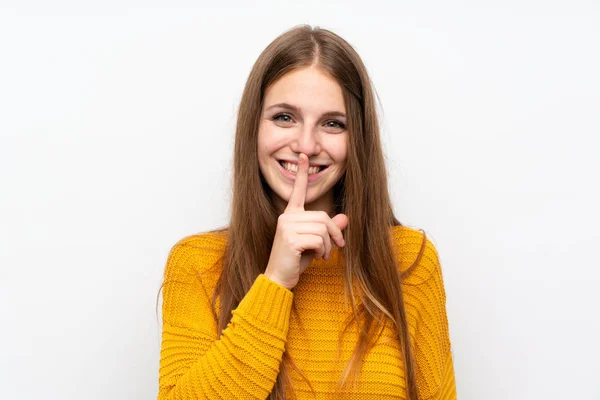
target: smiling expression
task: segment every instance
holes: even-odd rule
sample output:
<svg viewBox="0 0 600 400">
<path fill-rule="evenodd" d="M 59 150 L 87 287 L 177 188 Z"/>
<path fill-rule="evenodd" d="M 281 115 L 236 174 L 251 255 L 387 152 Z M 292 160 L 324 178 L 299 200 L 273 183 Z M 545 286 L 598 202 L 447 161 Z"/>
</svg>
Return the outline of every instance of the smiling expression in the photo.
<svg viewBox="0 0 600 400">
<path fill-rule="evenodd" d="M 306 210 L 323 210 L 331 212 L 333 204 L 333 186 L 345 173 L 348 138 L 346 113 L 342 90 L 336 80 L 314 67 L 309 67 L 295 70 L 283 76 L 267 89 L 264 100 L 258 135 L 258 156 L 260 171 L 275 195 L 273 199 L 278 210 L 282 213 L 289 200 L 294 182 L 299 153 L 305 153 L 309 159 L 309 175 L 305 206 Z"/>
</svg>

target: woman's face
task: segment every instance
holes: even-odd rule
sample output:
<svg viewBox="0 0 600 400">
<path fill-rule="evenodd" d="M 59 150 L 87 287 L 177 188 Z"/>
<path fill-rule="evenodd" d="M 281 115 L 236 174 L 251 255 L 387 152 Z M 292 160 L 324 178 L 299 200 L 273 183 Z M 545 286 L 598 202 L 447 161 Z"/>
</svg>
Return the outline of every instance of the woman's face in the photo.
<svg viewBox="0 0 600 400">
<path fill-rule="evenodd" d="M 348 139 L 346 113 L 342 90 L 337 81 L 312 66 L 290 72 L 282 77 L 266 90 L 258 134 L 258 156 L 260 169 L 266 181 L 275 194 L 273 199 L 278 210 L 282 213 L 289 200 L 295 178 L 295 172 L 287 171 L 297 167 L 299 153 L 305 153 L 309 160 L 309 175 L 305 206 L 305 210 L 317 210 L 332 211 L 333 201 L 333 186 L 345 173 Z"/>
</svg>

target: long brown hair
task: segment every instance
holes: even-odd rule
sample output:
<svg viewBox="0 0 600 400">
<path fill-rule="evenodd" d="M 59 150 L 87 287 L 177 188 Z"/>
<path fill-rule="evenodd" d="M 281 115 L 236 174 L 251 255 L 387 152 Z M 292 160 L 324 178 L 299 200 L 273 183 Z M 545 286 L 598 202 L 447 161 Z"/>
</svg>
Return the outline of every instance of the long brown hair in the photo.
<svg viewBox="0 0 600 400">
<path fill-rule="evenodd" d="M 213 311 L 217 319 L 219 336 L 230 322 L 231 314 L 251 287 L 257 276 L 265 271 L 276 229 L 278 214 L 272 201 L 272 191 L 260 173 L 257 152 L 258 129 L 266 90 L 282 76 L 296 69 L 314 66 L 335 79 L 342 88 L 346 109 L 349 138 L 346 173 L 334 187 L 335 214 L 344 212 L 350 221 L 343 234 L 346 242 L 342 252 L 345 263 L 344 287 L 351 300 L 353 313 L 350 322 L 358 324 L 360 333 L 358 343 L 340 379 L 340 388 L 359 374 L 364 356 L 374 344 L 378 329 L 382 329 L 386 319 L 394 325 L 402 352 L 405 368 L 407 399 L 418 400 L 414 357 L 408 331 L 401 284 L 403 278 L 395 261 L 391 241 L 381 239 L 390 237 L 390 227 L 402 225 L 394 216 L 389 196 L 384 158 L 382 150 L 373 88 L 365 66 L 352 46 L 331 31 L 307 25 L 301 25 L 285 32 L 268 45 L 255 62 L 247 80 L 240 103 L 235 137 L 231 213 L 226 250 L 223 259 L 223 267 L 213 298 Z M 290 368 L 298 370 L 286 351 L 283 357 L 278 377 L 269 399 L 285 399 L 285 385 L 291 385 Z"/>
</svg>

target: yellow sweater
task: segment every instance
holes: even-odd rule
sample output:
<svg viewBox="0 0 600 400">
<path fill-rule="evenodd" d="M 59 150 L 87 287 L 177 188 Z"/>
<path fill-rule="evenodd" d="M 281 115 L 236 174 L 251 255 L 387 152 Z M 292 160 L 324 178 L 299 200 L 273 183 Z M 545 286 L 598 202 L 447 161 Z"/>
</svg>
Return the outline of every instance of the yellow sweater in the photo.
<svg viewBox="0 0 600 400">
<path fill-rule="evenodd" d="M 210 303 L 219 274 L 226 241 L 226 233 L 203 233 L 181 239 L 171 250 L 166 265 L 163 292 L 163 325 L 159 375 L 159 400 L 176 399 L 265 399 L 273 388 L 285 349 L 314 387 L 316 397 L 302 377 L 293 371 L 294 391 L 298 399 L 332 399 L 341 373 L 356 343 L 357 333 L 354 325 L 344 337 L 341 362 L 335 364 L 339 333 L 347 316 L 353 311 L 344 301 L 341 249 L 334 249 L 329 260 L 314 260 L 302 275 L 293 292 L 260 275 L 232 315 L 230 324 L 219 338 Z M 402 284 L 411 340 L 417 364 L 417 382 L 421 399 L 451 400 L 457 398 L 441 267 L 435 246 L 427 239 L 424 253 L 418 265 Z M 366 355 L 357 387 L 351 388 L 350 399 L 405 399 L 405 381 L 400 349 L 391 328 L 387 325 L 374 348 Z M 424 235 L 411 228 L 398 226 L 391 229 L 396 244 L 395 253 L 400 268 L 403 272 L 416 260 Z M 299 313 L 291 312 L 293 302 Z"/>
</svg>

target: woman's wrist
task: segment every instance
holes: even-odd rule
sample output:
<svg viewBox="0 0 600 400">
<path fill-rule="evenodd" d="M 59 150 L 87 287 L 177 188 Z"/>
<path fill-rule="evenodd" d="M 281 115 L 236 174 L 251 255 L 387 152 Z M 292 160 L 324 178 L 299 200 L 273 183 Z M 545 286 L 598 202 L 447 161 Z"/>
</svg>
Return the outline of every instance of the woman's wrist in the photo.
<svg viewBox="0 0 600 400">
<path fill-rule="evenodd" d="M 289 290 L 293 289 L 289 287 L 285 284 L 274 274 L 270 271 L 265 271 L 263 275 L 270 280 L 279 285 Z"/>
</svg>

